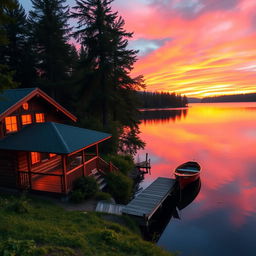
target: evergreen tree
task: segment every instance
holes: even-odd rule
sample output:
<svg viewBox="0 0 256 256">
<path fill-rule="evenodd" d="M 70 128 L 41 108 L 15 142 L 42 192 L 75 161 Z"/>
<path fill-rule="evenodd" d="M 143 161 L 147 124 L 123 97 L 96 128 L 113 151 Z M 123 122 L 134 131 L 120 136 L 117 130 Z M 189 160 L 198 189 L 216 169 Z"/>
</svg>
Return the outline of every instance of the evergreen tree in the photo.
<svg viewBox="0 0 256 256">
<path fill-rule="evenodd" d="M 112 12 L 110 5 L 113 0 L 85 0 L 83 1 L 76 1 L 77 6 L 73 9 L 77 10 L 72 16 L 78 19 L 78 29 L 75 35 L 82 47 L 81 62 L 81 68 L 84 74 L 82 88 L 87 94 L 89 90 L 97 99 L 90 97 L 91 107 L 97 109 L 102 118 L 102 121 L 105 127 L 109 120 L 117 119 L 121 116 L 114 112 L 113 107 L 124 101 L 126 94 L 122 92 L 141 87 L 141 78 L 131 78 L 130 73 L 136 60 L 137 51 L 126 49 L 128 43 L 127 39 L 132 37 L 132 33 L 127 33 L 124 29 L 124 20 L 115 13 Z M 100 99 L 101 105 L 97 104 Z"/>
<path fill-rule="evenodd" d="M 70 29 L 68 25 L 69 13 L 68 7 L 64 5 L 67 0 L 32 0 L 32 4 L 33 10 L 29 12 L 29 27 L 31 34 L 31 38 L 33 46 L 33 50 L 37 57 L 36 67 L 40 78 L 40 85 L 49 92 L 51 96 L 56 97 L 57 90 L 61 91 L 63 84 L 69 76 L 70 66 L 70 55 L 71 47 L 68 43 L 70 33 Z"/>
<path fill-rule="evenodd" d="M 36 72 L 34 66 L 33 57 L 30 43 L 28 39 L 27 23 L 25 11 L 21 5 L 19 4 L 18 0 L 14 0 L 15 8 L 9 9 L 5 9 L 4 12 L 6 16 L 11 21 L 4 25 L 3 26 L 4 32 L 9 43 L 4 46 L 0 48 L 1 54 L 4 57 L 0 60 L 1 64 L 8 65 L 9 69 L 14 72 L 14 80 L 19 83 L 19 87 L 32 87 L 34 82 L 36 78 Z"/>
<path fill-rule="evenodd" d="M 141 76 L 132 78 L 130 73 L 136 60 L 137 50 L 127 50 L 128 40 L 134 34 L 124 31 L 124 21 L 117 13 L 112 11 L 110 6 L 113 0 L 76 0 L 75 11 L 72 16 L 78 20 L 77 30 L 74 34 L 77 41 L 81 44 L 80 67 L 77 80 L 79 85 L 79 93 L 82 97 L 82 104 L 83 108 L 80 112 L 95 116 L 102 121 L 103 127 L 107 128 L 111 126 L 111 122 L 115 122 L 119 124 L 119 129 L 123 136 L 127 134 L 126 139 L 120 140 L 124 142 L 138 134 L 137 103 L 136 97 L 134 91 L 143 87 L 143 80 Z M 141 149 L 143 145 L 142 141 L 134 140 Z M 130 133 L 122 133 L 129 128 Z"/>
<path fill-rule="evenodd" d="M 7 35 L 6 34 L 4 28 L 5 25 L 10 23 L 11 21 L 7 15 L 6 14 L 6 10 L 11 10 L 15 8 L 16 6 L 15 2 L 11 0 L 1 0 L 0 3 L 0 47 L 1 49 L 7 45 L 8 43 Z M 2 50 L 0 50 L 0 59 L 2 60 L 0 64 L 0 90 L 7 88 L 16 86 L 16 84 L 13 80 L 13 72 L 10 71 L 8 66 L 2 63 L 5 59 L 5 57 L 2 52 Z"/>
</svg>

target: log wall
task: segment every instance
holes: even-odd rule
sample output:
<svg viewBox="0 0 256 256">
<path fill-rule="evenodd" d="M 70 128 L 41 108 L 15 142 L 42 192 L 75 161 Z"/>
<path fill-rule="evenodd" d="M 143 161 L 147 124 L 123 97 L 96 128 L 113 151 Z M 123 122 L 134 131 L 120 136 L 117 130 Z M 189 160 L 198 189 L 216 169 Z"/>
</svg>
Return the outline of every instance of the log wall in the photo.
<svg viewBox="0 0 256 256">
<path fill-rule="evenodd" d="M 6 187 L 15 188 L 17 184 L 17 180 L 16 163 L 17 165 L 16 156 L 16 152 L 10 151 L 2 151 L 1 149 L 0 154 L 0 186 Z"/>
</svg>

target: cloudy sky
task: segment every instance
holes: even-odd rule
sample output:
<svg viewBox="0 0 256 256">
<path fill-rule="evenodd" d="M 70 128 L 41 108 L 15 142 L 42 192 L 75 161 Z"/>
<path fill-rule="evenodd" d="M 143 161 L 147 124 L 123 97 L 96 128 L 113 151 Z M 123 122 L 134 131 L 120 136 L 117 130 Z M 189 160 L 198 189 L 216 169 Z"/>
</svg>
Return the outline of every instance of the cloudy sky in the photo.
<svg viewBox="0 0 256 256">
<path fill-rule="evenodd" d="M 152 91 L 173 91 L 195 97 L 211 96 L 215 95 L 256 92 L 256 0 L 114 0 L 113 5 L 113 10 L 117 10 L 124 19 L 126 23 L 125 27 L 128 32 L 135 32 L 129 46 L 140 50 L 139 59 L 135 65 L 133 75 L 143 74 L 146 80 L 147 90 Z M 21 4 L 28 10 L 31 5 L 29 0 L 20 0 Z M 75 0 L 66 1 L 70 6 L 74 6 Z"/>
</svg>

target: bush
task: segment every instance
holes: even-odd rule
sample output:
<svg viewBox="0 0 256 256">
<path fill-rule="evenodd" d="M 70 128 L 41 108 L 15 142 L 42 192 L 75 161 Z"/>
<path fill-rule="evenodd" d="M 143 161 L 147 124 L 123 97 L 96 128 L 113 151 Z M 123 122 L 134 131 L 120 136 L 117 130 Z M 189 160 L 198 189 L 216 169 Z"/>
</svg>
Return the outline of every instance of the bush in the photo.
<svg viewBox="0 0 256 256">
<path fill-rule="evenodd" d="M 73 190 L 71 193 L 71 200 L 75 202 L 80 202 L 86 199 L 90 198 L 94 196 L 98 190 L 98 185 L 96 181 L 93 177 L 88 176 L 86 177 L 82 177 L 76 180 L 73 185 Z"/>
<path fill-rule="evenodd" d="M 75 190 L 73 191 L 72 191 L 70 196 L 70 200 L 75 203 L 79 203 L 83 201 L 85 198 L 85 197 L 84 193 L 80 190 Z"/>
<path fill-rule="evenodd" d="M 99 192 L 96 193 L 95 198 L 95 199 L 100 200 L 102 200 L 110 202 L 112 197 L 111 196 L 109 193 L 107 193 L 99 191 Z"/>
<path fill-rule="evenodd" d="M 128 155 L 108 155 L 106 158 L 109 163 L 111 161 L 115 166 L 119 168 L 119 169 L 123 174 L 127 175 L 133 170 L 134 166 L 134 164 L 132 156 Z"/>
<path fill-rule="evenodd" d="M 117 203 L 126 203 L 129 201 L 132 194 L 132 191 L 133 181 L 129 178 L 121 173 L 108 173 L 106 177 L 110 194 L 111 194 Z"/>
<path fill-rule="evenodd" d="M 9 256 L 33 256 L 35 255 L 36 247 L 35 242 L 32 240 L 20 240 L 8 239 L 0 244 L 0 255 Z"/>
</svg>

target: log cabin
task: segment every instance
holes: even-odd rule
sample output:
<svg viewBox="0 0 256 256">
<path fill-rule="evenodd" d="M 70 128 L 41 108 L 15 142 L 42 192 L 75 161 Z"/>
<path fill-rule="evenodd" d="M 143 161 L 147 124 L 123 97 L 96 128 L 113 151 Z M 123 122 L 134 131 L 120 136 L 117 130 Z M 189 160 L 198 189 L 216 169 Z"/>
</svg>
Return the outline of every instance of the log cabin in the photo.
<svg viewBox="0 0 256 256">
<path fill-rule="evenodd" d="M 90 175 L 97 173 L 105 173 L 109 171 L 117 170 L 117 168 L 110 163 L 105 162 L 99 155 L 99 144 L 112 136 L 106 133 L 80 128 L 69 124 L 77 122 L 77 118 L 52 98 L 38 88 L 25 88 L 23 89 L 16 89 L 4 90 L 0 95 L 0 187 L 12 188 L 55 193 L 62 194 L 68 194 L 72 189 L 73 182 L 80 177 Z"/>
</svg>

